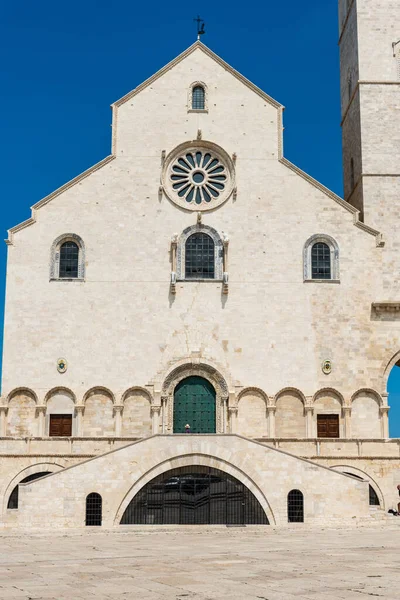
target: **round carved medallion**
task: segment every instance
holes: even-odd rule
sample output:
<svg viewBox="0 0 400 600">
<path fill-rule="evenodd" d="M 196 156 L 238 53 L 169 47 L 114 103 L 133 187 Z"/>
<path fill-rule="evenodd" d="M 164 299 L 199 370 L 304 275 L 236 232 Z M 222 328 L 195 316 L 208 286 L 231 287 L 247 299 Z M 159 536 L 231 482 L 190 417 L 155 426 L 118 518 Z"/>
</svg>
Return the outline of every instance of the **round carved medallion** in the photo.
<svg viewBox="0 0 400 600">
<path fill-rule="evenodd" d="M 163 174 L 163 181 L 164 189 L 170 200 L 184 209 L 200 211 L 212 209 L 226 201 L 231 194 L 234 186 L 234 169 L 232 161 L 225 151 L 213 144 L 202 141 L 182 144 L 167 157 Z"/>
</svg>

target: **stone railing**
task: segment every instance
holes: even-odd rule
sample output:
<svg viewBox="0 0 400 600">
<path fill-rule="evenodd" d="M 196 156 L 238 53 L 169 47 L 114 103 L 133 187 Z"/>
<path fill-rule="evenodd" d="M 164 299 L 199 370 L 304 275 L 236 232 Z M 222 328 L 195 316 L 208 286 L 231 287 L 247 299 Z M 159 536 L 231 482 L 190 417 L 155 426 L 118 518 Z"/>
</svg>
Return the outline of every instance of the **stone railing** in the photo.
<svg viewBox="0 0 400 600">
<path fill-rule="evenodd" d="M 260 438 L 255 440 L 261 443 L 304 458 L 322 458 L 326 457 L 349 458 L 365 457 L 400 458 L 400 439 L 390 439 L 386 440 L 378 439 L 305 439 Z M 48 438 L 29 437 L 23 438 L 4 438 L 0 439 L 0 456 L 32 455 L 39 456 L 70 456 L 89 457 L 96 456 L 140 440 L 145 438 L 131 437 L 106 437 L 96 438 L 92 437 Z"/>
</svg>

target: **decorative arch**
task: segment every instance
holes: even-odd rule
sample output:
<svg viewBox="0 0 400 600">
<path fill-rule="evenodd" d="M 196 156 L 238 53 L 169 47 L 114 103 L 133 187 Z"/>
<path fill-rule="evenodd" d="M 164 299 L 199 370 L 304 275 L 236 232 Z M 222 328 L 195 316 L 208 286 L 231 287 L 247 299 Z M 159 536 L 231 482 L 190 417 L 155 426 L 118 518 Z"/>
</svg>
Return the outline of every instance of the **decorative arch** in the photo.
<svg viewBox="0 0 400 600">
<path fill-rule="evenodd" d="M 54 388 L 53 388 L 45 394 L 44 403 L 45 404 L 47 405 L 51 397 L 57 394 L 64 394 L 68 396 L 72 399 L 73 403 L 76 404 L 76 397 L 73 391 L 70 389 L 66 387 L 59 386 Z"/>
<path fill-rule="evenodd" d="M 298 396 L 302 402 L 304 406 L 306 405 L 307 401 L 305 395 L 298 388 L 292 387 L 286 387 L 282 389 L 274 396 L 274 403 L 276 406 L 276 403 L 280 396 L 281 396 L 287 393 L 292 393 Z"/>
<path fill-rule="evenodd" d="M 239 404 L 241 398 L 246 394 L 251 393 L 255 393 L 261 396 L 265 402 L 266 406 L 268 406 L 269 402 L 269 398 L 267 394 L 260 388 L 252 386 L 248 386 L 250 387 L 243 388 L 239 393 L 237 397 L 237 403 Z"/>
<path fill-rule="evenodd" d="M 126 399 L 129 395 L 130 394 L 135 392 L 139 392 L 146 396 L 151 406 L 154 402 L 154 399 L 150 392 L 150 391 L 143 387 L 139 386 L 133 386 L 129 388 L 122 394 L 121 401 L 121 403 L 124 404 Z"/>
<path fill-rule="evenodd" d="M 13 437 L 36 437 L 38 434 L 38 423 L 37 414 L 38 398 L 35 392 L 29 388 L 25 387 L 20 387 L 11 391 L 7 398 L 7 414 L 5 435 Z"/>
<path fill-rule="evenodd" d="M 331 395 L 335 396 L 338 400 L 340 403 L 342 407 L 346 405 L 345 400 L 342 394 L 334 388 L 327 387 L 319 390 L 315 393 L 312 399 L 312 403 L 315 404 L 315 403 L 322 394 Z"/>
<path fill-rule="evenodd" d="M 375 390 L 371 388 L 361 388 L 352 394 L 350 401 L 350 404 L 352 404 L 354 399 L 363 393 L 368 393 L 374 396 L 379 406 L 383 406 L 383 400 L 381 395 Z"/>
<path fill-rule="evenodd" d="M 208 235 L 211 239 L 214 245 L 214 280 L 223 280 L 224 260 L 224 247 L 223 240 L 219 233 L 214 228 L 198 223 L 183 230 L 183 231 L 179 237 L 177 245 L 177 281 L 184 281 L 186 278 L 185 268 L 186 258 L 186 242 L 191 236 L 197 233 L 202 233 Z"/>
<path fill-rule="evenodd" d="M 114 411 L 115 401 L 115 397 L 112 391 L 103 386 L 94 386 L 86 392 L 83 398 L 84 411 L 83 428 L 83 436 L 92 437 L 100 437 L 113 435 L 115 431 Z"/>
<path fill-rule="evenodd" d="M 339 268 L 339 247 L 335 239 L 326 234 L 315 234 L 306 241 L 303 251 L 303 271 L 304 281 L 339 281 L 340 277 Z M 324 243 L 329 247 L 330 253 L 330 279 L 321 279 L 313 278 L 312 273 L 312 249 L 316 243 Z"/>
<path fill-rule="evenodd" d="M 32 389 L 25 387 L 19 387 L 14 389 L 8 394 L 6 402 L 8 404 L 13 397 L 18 394 L 26 394 L 30 396 L 34 401 L 36 405 L 39 403 L 37 394 Z"/>
<path fill-rule="evenodd" d="M 114 525 L 119 525 L 125 510 L 131 501 L 142 488 L 156 477 L 175 468 L 189 466 L 207 466 L 219 469 L 236 478 L 253 493 L 267 516 L 268 520 L 271 525 L 277 524 L 268 501 L 260 489 L 249 475 L 234 465 L 220 458 L 208 455 L 200 454 L 192 454 L 184 456 L 176 457 L 162 462 L 151 469 L 140 478 L 129 490 L 123 499 L 117 511 L 114 521 Z"/>
<path fill-rule="evenodd" d="M 278 438 L 284 438 L 288 439 L 295 438 L 305 438 L 307 434 L 305 410 L 306 400 L 305 396 L 299 389 L 292 387 L 286 387 L 279 391 L 274 397 L 275 415 L 275 436 Z"/>
<path fill-rule="evenodd" d="M 370 475 L 358 468 L 348 465 L 339 464 L 331 467 L 331 468 L 344 474 L 354 474 L 356 477 L 361 478 L 367 481 L 373 489 L 378 497 L 380 503 L 380 507 L 385 510 L 384 496 L 379 486 L 374 479 Z"/>
<path fill-rule="evenodd" d="M 382 439 L 382 428 L 380 407 L 383 406 L 383 400 L 379 393 L 372 389 L 364 388 L 356 391 L 351 398 L 351 429 L 352 437 L 358 439 Z"/>
<path fill-rule="evenodd" d="M 237 433 L 246 437 L 253 438 L 262 438 L 268 436 L 268 410 L 269 400 L 264 391 L 256 387 L 247 387 L 240 391 L 237 400 L 238 407 L 237 422 Z"/>
<path fill-rule="evenodd" d="M 45 462 L 43 463 L 38 463 L 34 465 L 30 465 L 22 470 L 10 480 L 7 486 L 4 491 L 3 498 L 3 514 L 6 514 L 7 506 L 9 497 L 16 486 L 25 478 L 40 472 L 44 472 L 48 471 L 55 472 L 62 470 L 65 466 L 60 464 L 51 462 Z"/>
<path fill-rule="evenodd" d="M 132 437 L 136 436 L 145 437 L 151 435 L 152 431 L 152 420 L 151 407 L 153 406 L 154 400 L 150 392 L 146 388 L 139 386 L 132 386 L 123 393 L 121 400 L 122 412 L 121 437 Z"/>
<path fill-rule="evenodd" d="M 117 403 L 116 402 L 115 396 L 113 392 L 107 388 L 102 386 L 95 386 L 91 388 L 84 394 L 82 402 L 85 405 L 88 398 L 96 393 L 103 393 L 107 395 L 111 398 L 113 404 Z"/>
<path fill-rule="evenodd" d="M 188 93 L 188 112 L 208 112 L 208 88 L 206 84 L 202 81 L 195 81 L 189 86 Z M 204 96 L 203 103 L 203 108 L 199 108 L 193 107 L 193 93 L 194 89 L 199 87 L 203 89 Z"/>
<path fill-rule="evenodd" d="M 51 246 L 50 263 L 50 280 L 72 280 L 67 278 L 60 278 L 60 250 L 62 245 L 66 242 L 73 242 L 77 245 L 79 250 L 78 259 L 78 276 L 71 279 L 81 281 L 85 279 L 85 267 L 86 253 L 84 241 L 79 235 L 72 233 L 65 233 L 56 238 Z"/>
<path fill-rule="evenodd" d="M 173 416 L 174 392 L 176 387 L 182 380 L 192 376 L 199 376 L 209 381 L 214 388 L 216 393 L 216 433 L 222 433 L 226 431 L 227 427 L 227 404 L 229 396 L 228 387 L 226 380 L 217 369 L 204 362 L 199 363 L 186 362 L 172 369 L 165 377 L 162 387 L 162 396 L 166 412 L 166 429 L 171 432 L 173 429 Z"/>
</svg>

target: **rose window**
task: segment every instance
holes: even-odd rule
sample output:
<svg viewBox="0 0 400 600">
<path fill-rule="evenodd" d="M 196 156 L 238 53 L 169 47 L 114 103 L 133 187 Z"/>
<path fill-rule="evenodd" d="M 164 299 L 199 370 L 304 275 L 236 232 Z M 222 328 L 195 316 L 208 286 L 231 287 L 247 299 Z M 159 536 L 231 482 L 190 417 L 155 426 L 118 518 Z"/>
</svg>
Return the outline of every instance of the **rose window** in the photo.
<svg viewBox="0 0 400 600">
<path fill-rule="evenodd" d="M 206 203 L 211 203 L 213 199 L 218 200 L 225 190 L 227 181 L 227 171 L 225 166 L 217 156 L 209 151 L 198 150 L 187 152 L 176 158 L 172 165 L 170 173 L 170 178 L 173 189 L 179 198 L 191 205 L 200 205 Z"/>
</svg>

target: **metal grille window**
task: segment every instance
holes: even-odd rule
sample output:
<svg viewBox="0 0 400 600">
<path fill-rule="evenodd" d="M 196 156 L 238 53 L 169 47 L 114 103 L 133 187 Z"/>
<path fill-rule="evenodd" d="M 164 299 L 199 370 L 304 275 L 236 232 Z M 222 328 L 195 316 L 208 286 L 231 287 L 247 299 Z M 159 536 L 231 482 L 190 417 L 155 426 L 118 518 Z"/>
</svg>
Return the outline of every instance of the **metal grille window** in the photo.
<svg viewBox="0 0 400 600">
<path fill-rule="evenodd" d="M 214 279 L 215 275 L 215 249 L 214 242 L 210 236 L 204 233 L 195 233 L 187 239 L 185 247 L 185 279 Z"/>
<path fill-rule="evenodd" d="M 304 500 L 302 492 L 299 490 L 291 490 L 288 495 L 288 522 L 304 522 Z"/>
<path fill-rule="evenodd" d="M 205 91 L 203 87 L 201 86 L 195 86 L 192 91 L 192 109 L 197 110 L 204 110 L 205 108 Z"/>
<path fill-rule="evenodd" d="M 18 509 L 19 493 L 19 483 L 13 490 L 8 500 L 7 509 Z M 40 472 L 31 475 L 24 478 L 20 483 L 27 483 L 29 482 L 45 476 L 52 472 Z"/>
<path fill-rule="evenodd" d="M 78 278 L 79 254 L 79 248 L 76 243 L 71 241 L 67 241 L 62 244 L 60 250 L 59 278 Z"/>
<path fill-rule="evenodd" d="M 102 498 L 100 494 L 96 493 L 90 493 L 86 499 L 86 520 L 85 522 L 86 526 L 101 526 L 102 522 Z"/>
<path fill-rule="evenodd" d="M 331 279 L 331 254 L 329 246 L 326 243 L 320 242 L 313 244 L 311 253 L 312 279 Z"/>
<path fill-rule="evenodd" d="M 243 484 L 235 478 L 220 470 L 208 467 L 196 466 L 189 466 L 174 469 L 160 475 L 144 486 L 128 505 L 121 520 L 121 525 L 134 524 L 178 524 L 182 525 L 193 524 L 220 524 L 224 525 L 269 524 L 268 518 L 259 502 L 250 490 Z"/>
</svg>

